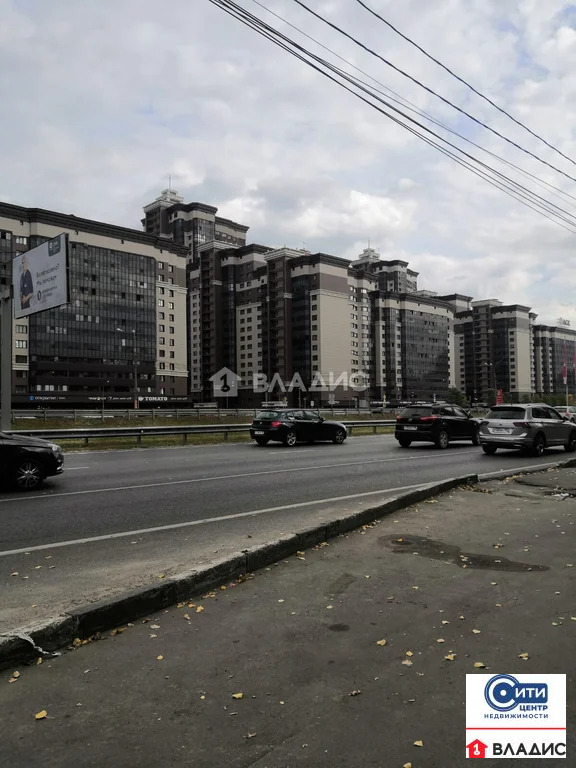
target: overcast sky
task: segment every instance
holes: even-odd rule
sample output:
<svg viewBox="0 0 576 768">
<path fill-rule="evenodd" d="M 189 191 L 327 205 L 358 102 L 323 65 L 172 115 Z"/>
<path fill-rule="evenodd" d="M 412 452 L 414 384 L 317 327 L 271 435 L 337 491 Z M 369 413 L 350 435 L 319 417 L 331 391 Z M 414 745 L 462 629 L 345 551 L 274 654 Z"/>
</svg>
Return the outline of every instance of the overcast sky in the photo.
<svg viewBox="0 0 576 768">
<path fill-rule="evenodd" d="M 504 195 L 213 6 L 208 0 L 173 0 L 167 5 L 149 0 L 0 0 L 0 199 L 140 228 L 141 208 L 166 188 L 170 172 L 173 186 L 187 199 L 217 205 L 221 215 L 250 226 L 249 241 L 274 246 L 284 245 L 353 258 L 370 242 L 386 259 L 403 258 L 420 274 L 418 287 L 525 304 L 539 314 L 538 322 L 553 322 L 562 315 L 576 328 L 576 236 Z M 576 10 L 565 0 L 368 0 L 368 4 L 476 87 L 576 161 Z M 309 5 L 438 92 L 575 178 L 576 166 L 539 142 L 457 82 L 351 0 L 308 0 Z M 288 0 L 261 0 L 262 4 L 456 130 L 576 198 L 576 184 L 511 147 L 411 83 Z M 318 53 L 328 54 L 248 0 L 237 1 Z M 574 199 L 549 196 L 552 201 L 575 214 Z"/>
</svg>

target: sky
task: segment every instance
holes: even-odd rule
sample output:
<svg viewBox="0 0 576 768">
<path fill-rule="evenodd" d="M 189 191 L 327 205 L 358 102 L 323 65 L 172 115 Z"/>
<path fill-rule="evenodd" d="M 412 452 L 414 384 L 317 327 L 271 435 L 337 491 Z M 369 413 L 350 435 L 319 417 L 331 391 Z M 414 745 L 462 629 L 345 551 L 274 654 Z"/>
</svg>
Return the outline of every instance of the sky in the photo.
<svg viewBox="0 0 576 768">
<path fill-rule="evenodd" d="M 370 244 L 385 259 L 404 259 L 419 275 L 419 288 L 530 306 L 544 324 L 566 317 L 576 329 L 576 235 L 523 206 L 474 175 L 205 0 L 173 0 L 167 5 L 145 0 L 0 0 L 0 200 L 140 228 L 141 207 L 155 199 L 169 183 L 186 199 L 218 206 L 220 215 L 250 226 L 248 241 L 318 251 L 352 259 Z M 562 0 L 367 0 L 368 4 L 409 37 L 570 158 L 576 159 L 576 6 Z M 237 0 L 245 8 L 341 66 L 348 68 L 284 22 L 289 22 L 451 128 L 564 192 L 564 197 L 530 181 L 531 187 L 576 216 L 576 182 L 535 160 L 463 116 L 288 0 Z M 310 7 L 452 102 L 576 179 L 576 165 L 540 142 L 450 76 L 352 0 L 306 0 Z M 467 148 L 505 173 L 511 170 L 471 147 Z M 262 9 L 262 5 L 282 17 L 282 22 Z"/>
</svg>

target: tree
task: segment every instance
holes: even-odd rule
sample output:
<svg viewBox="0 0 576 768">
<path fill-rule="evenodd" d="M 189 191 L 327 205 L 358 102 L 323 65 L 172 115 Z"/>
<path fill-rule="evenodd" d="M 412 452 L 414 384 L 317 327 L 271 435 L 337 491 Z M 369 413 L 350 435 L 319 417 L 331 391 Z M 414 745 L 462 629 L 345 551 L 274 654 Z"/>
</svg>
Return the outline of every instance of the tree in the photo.
<svg viewBox="0 0 576 768">
<path fill-rule="evenodd" d="M 455 404 L 462 406 L 468 406 L 468 401 L 465 393 L 454 387 L 452 387 L 447 390 L 448 401 Z"/>
</svg>

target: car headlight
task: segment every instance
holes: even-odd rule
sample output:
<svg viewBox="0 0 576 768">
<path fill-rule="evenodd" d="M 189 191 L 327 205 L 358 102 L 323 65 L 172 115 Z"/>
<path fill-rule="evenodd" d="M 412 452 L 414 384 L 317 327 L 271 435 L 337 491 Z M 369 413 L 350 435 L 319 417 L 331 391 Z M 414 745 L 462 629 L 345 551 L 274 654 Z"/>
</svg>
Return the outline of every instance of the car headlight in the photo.
<svg viewBox="0 0 576 768">
<path fill-rule="evenodd" d="M 58 445 L 53 443 L 49 443 L 49 446 L 53 452 L 60 453 L 61 451 L 61 447 Z"/>
</svg>

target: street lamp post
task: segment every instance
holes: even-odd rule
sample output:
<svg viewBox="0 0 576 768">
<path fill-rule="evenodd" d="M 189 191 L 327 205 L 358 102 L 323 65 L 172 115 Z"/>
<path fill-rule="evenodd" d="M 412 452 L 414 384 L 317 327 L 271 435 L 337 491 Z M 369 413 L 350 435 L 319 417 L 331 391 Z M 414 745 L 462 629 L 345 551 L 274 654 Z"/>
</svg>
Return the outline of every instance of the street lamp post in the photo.
<svg viewBox="0 0 576 768">
<path fill-rule="evenodd" d="M 133 405 L 134 409 L 138 409 L 138 383 L 137 372 L 136 349 L 136 329 L 132 329 L 133 339 L 133 354 L 132 358 L 133 368 Z M 126 329 L 118 328 L 116 330 L 124 333 Z"/>
</svg>

